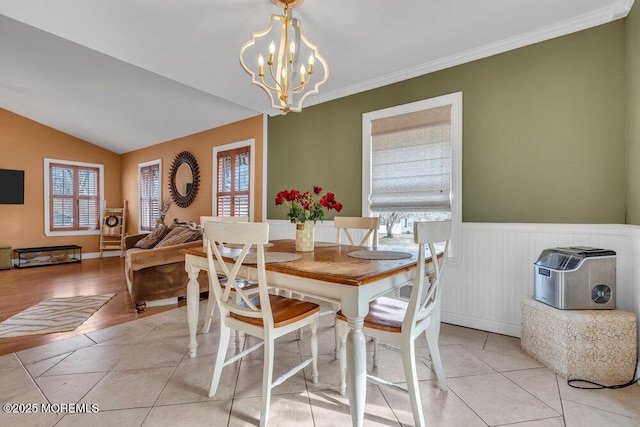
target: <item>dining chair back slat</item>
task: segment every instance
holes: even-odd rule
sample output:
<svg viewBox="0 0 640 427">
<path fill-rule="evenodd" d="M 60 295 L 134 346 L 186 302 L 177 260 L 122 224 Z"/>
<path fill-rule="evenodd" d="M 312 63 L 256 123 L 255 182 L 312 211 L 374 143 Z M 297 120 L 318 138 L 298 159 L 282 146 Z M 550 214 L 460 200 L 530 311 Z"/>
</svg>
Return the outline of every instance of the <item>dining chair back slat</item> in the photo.
<svg viewBox="0 0 640 427">
<path fill-rule="evenodd" d="M 377 247 L 378 243 L 378 239 L 379 217 L 340 217 L 338 216 L 334 218 L 334 225 L 337 229 L 336 242 L 340 245 L 342 234 L 346 235 L 350 245 L 355 246 L 367 246 L 370 237 L 373 236 L 373 241 L 371 246 Z M 352 233 L 355 230 L 359 230 L 363 232 L 367 230 L 362 239 L 357 244 Z"/>
</svg>

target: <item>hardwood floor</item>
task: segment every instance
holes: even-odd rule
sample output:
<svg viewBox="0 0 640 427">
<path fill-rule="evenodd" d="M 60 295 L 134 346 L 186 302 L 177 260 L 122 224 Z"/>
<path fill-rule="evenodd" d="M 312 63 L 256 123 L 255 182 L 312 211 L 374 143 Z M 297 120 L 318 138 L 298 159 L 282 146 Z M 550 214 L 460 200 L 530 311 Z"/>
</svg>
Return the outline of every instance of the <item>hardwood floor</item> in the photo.
<svg viewBox="0 0 640 427">
<path fill-rule="evenodd" d="M 45 299 L 57 297 L 67 297 L 81 295 L 94 295 L 108 293 L 117 293 L 114 297 L 74 331 L 60 333 L 4 338 L 0 338 L 0 355 L 3 355 L 108 327 L 165 311 L 176 307 L 176 305 L 148 308 L 142 315 L 136 312 L 129 295 L 124 274 L 124 257 L 109 257 L 100 259 L 86 259 L 79 263 L 19 269 L 0 270 L 0 322 Z M 186 301 L 182 301 L 177 305 L 184 305 Z"/>
</svg>

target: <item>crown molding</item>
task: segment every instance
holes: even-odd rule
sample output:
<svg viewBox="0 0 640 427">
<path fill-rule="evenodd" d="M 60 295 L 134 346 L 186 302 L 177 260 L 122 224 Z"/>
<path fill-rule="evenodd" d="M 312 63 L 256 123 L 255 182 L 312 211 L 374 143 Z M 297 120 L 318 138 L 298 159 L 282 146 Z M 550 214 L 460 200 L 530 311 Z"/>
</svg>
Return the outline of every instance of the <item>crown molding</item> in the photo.
<svg viewBox="0 0 640 427">
<path fill-rule="evenodd" d="M 572 18 L 549 26 L 473 49 L 468 50 L 414 67 L 349 86 L 342 89 L 318 94 L 308 99 L 304 106 L 311 106 L 391 84 L 466 63 L 562 36 L 618 20 L 627 16 L 635 0 L 621 0 L 613 5 Z"/>
<path fill-rule="evenodd" d="M 613 20 L 621 19 L 627 16 L 631 9 L 634 3 L 634 0 L 620 0 L 612 6 L 613 16 Z"/>
</svg>

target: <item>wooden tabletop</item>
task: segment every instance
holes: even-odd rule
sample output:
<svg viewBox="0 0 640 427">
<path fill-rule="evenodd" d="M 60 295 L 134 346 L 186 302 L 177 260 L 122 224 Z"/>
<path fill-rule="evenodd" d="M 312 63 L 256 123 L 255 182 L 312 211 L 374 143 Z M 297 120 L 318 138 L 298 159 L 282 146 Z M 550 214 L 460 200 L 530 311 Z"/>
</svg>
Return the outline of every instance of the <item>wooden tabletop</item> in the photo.
<svg viewBox="0 0 640 427">
<path fill-rule="evenodd" d="M 417 249 L 402 248 L 397 250 L 404 252 L 409 252 L 413 255 L 409 258 L 390 260 L 369 260 L 350 257 L 348 253 L 355 250 L 372 249 L 365 247 L 346 245 L 323 245 L 310 252 L 295 252 L 295 240 L 273 240 L 273 246 L 265 247 L 265 252 L 282 252 L 297 253 L 303 256 L 300 260 L 266 264 L 266 270 L 307 278 L 353 286 L 361 286 L 391 276 L 400 272 L 412 270 L 416 267 L 417 257 Z M 232 262 L 240 253 L 240 249 L 223 247 L 221 253 L 225 260 Z M 201 247 L 181 250 L 186 254 L 201 257 L 206 257 L 206 250 Z M 430 258 L 427 262 L 431 262 Z"/>
</svg>

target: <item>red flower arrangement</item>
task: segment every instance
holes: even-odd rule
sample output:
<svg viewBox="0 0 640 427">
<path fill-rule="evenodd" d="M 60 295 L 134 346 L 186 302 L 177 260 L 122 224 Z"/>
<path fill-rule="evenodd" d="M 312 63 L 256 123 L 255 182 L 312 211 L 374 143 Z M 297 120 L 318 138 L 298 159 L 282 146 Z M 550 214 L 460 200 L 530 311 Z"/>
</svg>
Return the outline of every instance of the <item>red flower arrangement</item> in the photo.
<svg viewBox="0 0 640 427">
<path fill-rule="evenodd" d="M 286 205 L 289 210 L 287 214 L 288 219 L 293 223 L 303 223 L 307 221 L 323 221 L 325 218 L 325 211 L 333 209 L 340 213 L 343 204 L 335 200 L 334 193 L 331 192 L 321 195 L 323 188 L 314 185 L 313 190 L 313 194 L 308 191 L 302 193 L 295 189 L 282 191 L 277 194 L 275 200 L 275 205 Z"/>
</svg>

